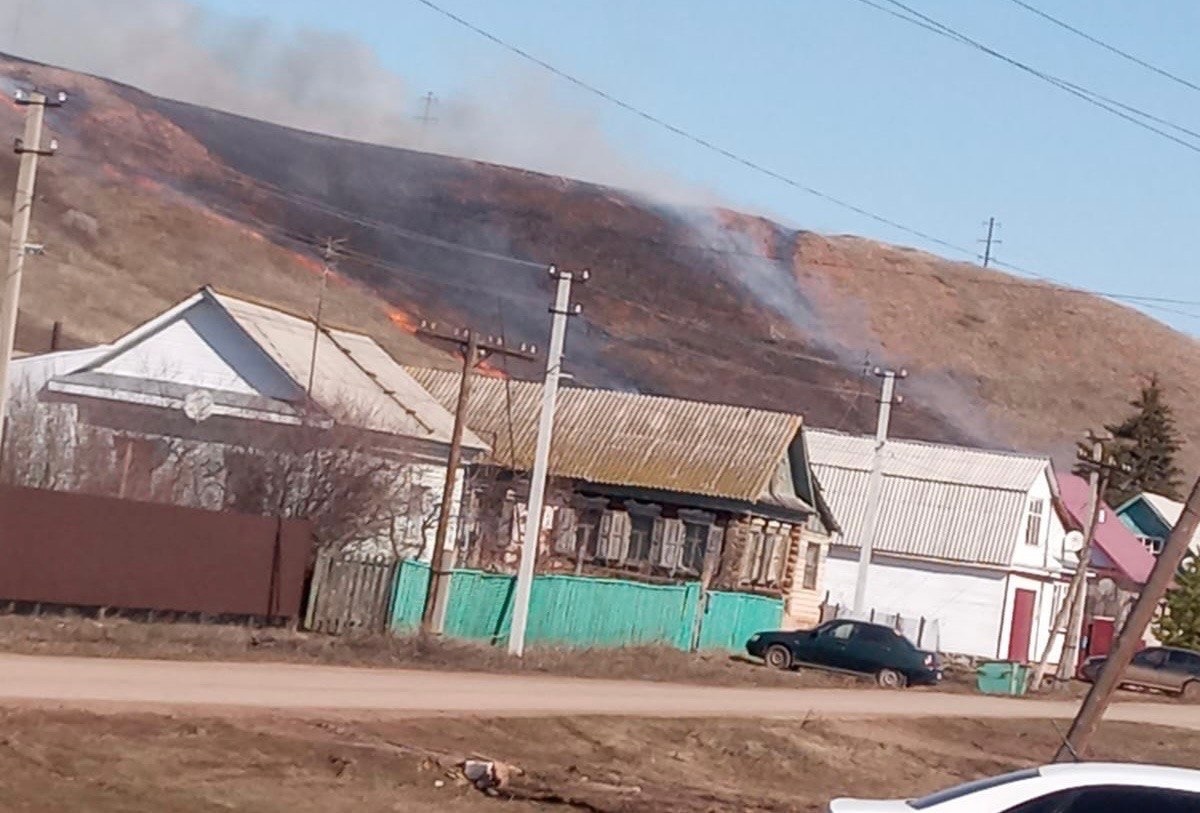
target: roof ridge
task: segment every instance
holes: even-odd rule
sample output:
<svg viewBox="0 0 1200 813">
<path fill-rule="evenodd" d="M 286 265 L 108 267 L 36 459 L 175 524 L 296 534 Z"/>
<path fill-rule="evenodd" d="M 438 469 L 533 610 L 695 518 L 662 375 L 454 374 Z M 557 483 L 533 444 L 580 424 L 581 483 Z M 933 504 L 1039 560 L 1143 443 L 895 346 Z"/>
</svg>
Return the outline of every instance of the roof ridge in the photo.
<svg viewBox="0 0 1200 813">
<path fill-rule="evenodd" d="M 709 408 L 729 410 L 742 410 L 757 414 L 778 416 L 803 421 L 803 416 L 798 413 L 759 407 L 708 401 L 698 399 L 648 393 L 632 392 L 609 388 L 578 385 L 570 385 L 559 388 L 560 395 L 573 391 L 582 391 L 592 393 L 601 393 L 634 400 L 658 401 L 681 404 L 700 405 Z M 406 370 L 424 372 L 449 376 L 461 376 L 461 372 L 413 365 L 403 365 Z M 524 386 L 532 388 L 541 388 L 541 382 L 508 377 L 492 379 L 498 381 L 507 381 L 511 385 Z"/>
<path fill-rule="evenodd" d="M 888 445 L 901 444 L 938 449 L 959 451 L 982 455 L 989 455 L 1036 460 L 1052 461 L 1049 455 L 1032 452 L 974 447 L 964 445 L 889 436 L 887 440 Z M 812 426 L 807 426 L 806 431 L 811 434 L 822 434 L 838 436 L 855 440 L 874 441 L 874 436 L 869 434 L 853 433 Z"/>
</svg>

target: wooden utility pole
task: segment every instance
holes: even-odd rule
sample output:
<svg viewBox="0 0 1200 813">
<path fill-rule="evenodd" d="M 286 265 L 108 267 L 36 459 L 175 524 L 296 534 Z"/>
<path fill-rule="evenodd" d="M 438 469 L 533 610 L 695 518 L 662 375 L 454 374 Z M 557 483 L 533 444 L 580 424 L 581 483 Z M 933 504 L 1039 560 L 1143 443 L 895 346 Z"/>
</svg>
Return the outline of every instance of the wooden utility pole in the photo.
<svg viewBox="0 0 1200 813">
<path fill-rule="evenodd" d="M 1080 459 L 1090 465 L 1088 506 L 1083 533 L 1083 542 L 1078 553 L 1076 568 L 1067 593 L 1056 613 L 1041 657 L 1028 685 L 1035 691 L 1042 689 L 1054 645 L 1061 629 L 1064 635 L 1064 646 L 1060 656 L 1057 676 L 1061 679 L 1069 679 L 1072 672 L 1068 660 L 1076 657 L 1068 651 L 1073 648 L 1077 651 L 1079 636 L 1078 630 L 1073 630 L 1073 624 L 1081 624 L 1086 594 L 1087 576 L 1093 538 L 1103 502 L 1102 497 L 1106 483 L 1106 477 L 1103 460 L 1108 437 L 1089 432 L 1088 436 L 1091 446 L 1090 455 L 1079 454 Z"/>
<path fill-rule="evenodd" d="M 5 419 L 8 396 L 9 368 L 14 349 L 22 275 L 25 258 L 30 251 L 28 237 L 34 199 L 38 158 L 53 155 L 57 147 L 53 139 L 47 148 L 41 147 L 45 108 L 62 106 L 66 99 L 65 93 L 59 93 L 52 99 L 39 92 L 26 93 L 20 90 L 15 97 L 16 104 L 27 107 L 23 137 L 15 140 L 14 149 L 20 158 L 12 215 L 12 226 L 7 271 L 0 287 L 0 448 L 4 442 Z"/>
<path fill-rule="evenodd" d="M 1109 653 L 1055 757 L 1058 762 L 1073 761 L 1086 755 L 1088 745 L 1145 633 L 1189 549 L 1189 545 L 1200 525 L 1200 480 L 1197 480 L 1186 501 L 1179 519 L 1173 528 L 1157 560 L 1149 578 L 1121 629 L 1114 647 Z"/>
<path fill-rule="evenodd" d="M 306 392 L 307 397 L 311 400 L 315 379 L 316 365 L 320 334 L 322 330 L 323 304 L 326 295 L 329 275 L 336 269 L 337 256 L 347 240 L 343 238 L 336 239 L 331 237 L 326 237 L 323 241 L 321 247 L 321 254 L 323 262 L 322 271 L 315 313 L 313 338 L 311 349 L 309 371 Z"/>
<path fill-rule="evenodd" d="M 533 360 L 534 349 L 523 345 L 516 349 L 506 347 L 503 342 L 492 337 L 482 338 L 472 329 L 447 331 L 423 322 L 418 334 L 454 343 L 462 352 L 463 364 L 447 463 L 447 467 L 431 559 L 429 579 L 422 617 L 421 628 L 424 633 L 440 634 L 443 629 L 449 589 L 449 575 L 455 563 L 452 549 L 449 563 L 446 560 L 446 544 L 461 457 L 462 438 L 467 422 L 473 373 L 480 362 L 491 354 Z"/>
</svg>

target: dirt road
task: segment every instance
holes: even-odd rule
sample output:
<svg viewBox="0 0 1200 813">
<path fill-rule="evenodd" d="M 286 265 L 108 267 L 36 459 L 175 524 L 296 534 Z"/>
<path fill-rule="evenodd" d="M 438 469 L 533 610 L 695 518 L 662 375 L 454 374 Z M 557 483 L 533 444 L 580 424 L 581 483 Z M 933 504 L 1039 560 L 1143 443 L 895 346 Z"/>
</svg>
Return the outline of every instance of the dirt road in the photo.
<svg viewBox="0 0 1200 813">
<path fill-rule="evenodd" d="M 675 717 L 820 716 L 845 718 L 877 716 L 1007 718 L 1069 717 L 1076 710 L 1073 702 L 1024 700 L 915 690 L 894 692 L 872 690 L 729 688 L 642 682 L 588 680 L 540 676 L 367 669 L 277 664 L 150 661 L 4 655 L 0 657 L 0 701 L 85 707 L 154 708 L 172 707 L 243 708 L 302 711 L 385 712 L 407 717 L 447 714 L 485 714 L 489 716 L 569 715 L 638 715 Z M 1112 707 L 1108 719 L 1169 725 L 1200 730 L 1200 705 L 1125 702 Z"/>
</svg>

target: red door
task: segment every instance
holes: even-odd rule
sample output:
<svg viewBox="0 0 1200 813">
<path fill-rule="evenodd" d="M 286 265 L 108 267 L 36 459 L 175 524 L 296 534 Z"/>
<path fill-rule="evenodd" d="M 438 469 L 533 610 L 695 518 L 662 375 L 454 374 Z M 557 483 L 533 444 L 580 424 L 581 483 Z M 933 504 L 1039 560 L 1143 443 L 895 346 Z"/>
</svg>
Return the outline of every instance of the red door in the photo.
<svg viewBox="0 0 1200 813">
<path fill-rule="evenodd" d="M 1080 664 L 1088 657 L 1107 655 L 1111 648 L 1115 633 L 1113 619 L 1103 618 L 1094 618 L 1088 626 L 1086 647 L 1080 647 Z"/>
<path fill-rule="evenodd" d="M 1028 661 L 1033 624 L 1036 595 L 1034 591 L 1022 589 L 1016 589 L 1014 597 L 1008 656 L 1009 661 L 1024 662 Z"/>
</svg>

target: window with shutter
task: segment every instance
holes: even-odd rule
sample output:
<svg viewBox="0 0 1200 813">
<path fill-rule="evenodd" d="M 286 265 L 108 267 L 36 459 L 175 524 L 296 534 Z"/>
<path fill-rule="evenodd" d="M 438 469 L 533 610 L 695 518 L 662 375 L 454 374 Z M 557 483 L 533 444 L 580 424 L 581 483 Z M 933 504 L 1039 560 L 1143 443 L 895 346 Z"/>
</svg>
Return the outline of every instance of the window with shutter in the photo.
<svg viewBox="0 0 1200 813">
<path fill-rule="evenodd" d="M 710 575 L 715 575 L 719 569 L 724 546 L 725 528 L 714 525 L 708 529 L 707 539 L 703 559 L 703 572 Z"/>
<path fill-rule="evenodd" d="M 747 582 L 757 581 L 757 572 L 759 568 L 764 537 L 763 531 L 758 528 L 750 528 L 747 533 L 745 547 L 742 553 L 742 558 L 740 570 L 740 581 Z"/>
<path fill-rule="evenodd" d="M 556 508 L 554 528 L 554 551 L 559 554 L 566 555 L 574 555 L 576 550 L 577 513 L 573 508 L 566 506 L 561 506 Z"/>
<path fill-rule="evenodd" d="M 771 585 L 780 584 L 786 565 L 786 559 L 789 547 L 789 538 L 788 534 L 781 532 L 770 534 L 771 546 L 765 569 L 764 582 Z"/>
<path fill-rule="evenodd" d="M 805 562 L 803 578 L 803 588 L 809 590 L 816 589 L 818 582 L 821 547 L 819 543 L 813 542 L 808 542 L 805 553 Z"/>
<path fill-rule="evenodd" d="M 601 519 L 598 558 L 611 562 L 619 562 L 625 559 L 628 552 L 630 533 L 630 515 L 623 511 L 605 511 Z"/>
<path fill-rule="evenodd" d="M 660 566 L 674 570 L 680 566 L 683 553 L 685 528 L 683 522 L 677 519 L 662 520 L 661 546 L 656 563 Z"/>
</svg>

